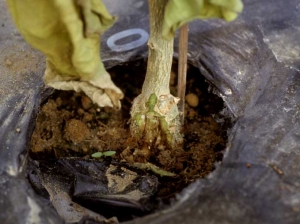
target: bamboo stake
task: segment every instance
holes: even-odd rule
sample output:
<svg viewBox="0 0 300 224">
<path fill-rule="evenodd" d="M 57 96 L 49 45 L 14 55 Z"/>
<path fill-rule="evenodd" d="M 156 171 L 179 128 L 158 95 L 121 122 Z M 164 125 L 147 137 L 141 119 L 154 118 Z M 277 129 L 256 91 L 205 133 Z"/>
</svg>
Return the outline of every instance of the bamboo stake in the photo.
<svg viewBox="0 0 300 224">
<path fill-rule="evenodd" d="M 181 113 L 181 115 L 180 119 L 182 126 L 184 123 L 184 114 L 185 102 L 186 82 L 187 62 L 188 42 L 188 24 L 184 24 L 179 30 L 179 51 L 178 72 L 178 83 L 177 88 L 178 94 L 177 94 L 180 99 L 178 106 Z"/>
</svg>

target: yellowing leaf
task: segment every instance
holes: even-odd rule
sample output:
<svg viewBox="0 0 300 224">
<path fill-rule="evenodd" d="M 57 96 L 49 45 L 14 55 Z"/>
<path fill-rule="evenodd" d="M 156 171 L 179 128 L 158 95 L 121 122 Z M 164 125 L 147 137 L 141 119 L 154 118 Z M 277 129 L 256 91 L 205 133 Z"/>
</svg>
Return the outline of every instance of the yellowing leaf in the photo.
<svg viewBox="0 0 300 224">
<path fill-rule="evenodd" d="M 7 2 L 15 23 L 25 40 L 35 48 L 43 52 L 47 58 L 46 68 L 44 80 L 46 84 L 57 89 L 68 90 L 83 91 L 89 96 L 99 96 L 109 101 L 102 101 L 101 106 L 120 106 L 119 100 L 123 97 L 121 90 L 114 85 L 105 69 L 100 57 L 100 35 L 112 25 L 115 20 L 109 13 L 101 0 L 16 0 L 7 0 Z M 96 103 L 100 102 L 97 98 L 92 100 Z M 84 87 L 79 82 L 85 82 Z M 75 81 L 75 83 L 68 83 L 71 81 Z"/>
<path fill-rule="evenodd" d="M 243 5 L 241 0 L 169 0 L 165 10 L 162 33 L 165 38 L 170 39 L 174 37 L 176 29 L 186 23 L 196 19 L 201 19 L 220 18 L 225 20 L 230 21 L 234 20 L 243 9 Z"/>
</svg>

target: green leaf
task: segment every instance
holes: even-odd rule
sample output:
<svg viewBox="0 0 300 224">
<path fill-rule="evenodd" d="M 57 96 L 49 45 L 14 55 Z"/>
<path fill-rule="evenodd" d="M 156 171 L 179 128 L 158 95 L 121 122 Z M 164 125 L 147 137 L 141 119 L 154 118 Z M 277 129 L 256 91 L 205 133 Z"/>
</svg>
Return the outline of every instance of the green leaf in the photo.
<svg viewBox="0 0 300 224">
<path fill-rule="evenodd" d="M 112 156 L 116 154 L 116 151 L 107 151 L 103 152 L 103 155 L 109 157 L 107 156 Z"/>
<path fill-rule="evenodd" d="M 184 24 L 196 19 L 203 19 L 218 18 L 230 21 L 234 20 L 243 9 L 243 4 L 241 0 L 169 0 L 165 10 L 162 32 L 163 36 L 167 39 L 174 38 L 175 32 L 178 28 Z"/>
<path fill-rule="evenodd" d="M 103 154 L 102 152 L 95 152 L 97 153 L 93 153 L 91 156 L 94 158 L 100 158 L 104 155 Z"/>
</svg>

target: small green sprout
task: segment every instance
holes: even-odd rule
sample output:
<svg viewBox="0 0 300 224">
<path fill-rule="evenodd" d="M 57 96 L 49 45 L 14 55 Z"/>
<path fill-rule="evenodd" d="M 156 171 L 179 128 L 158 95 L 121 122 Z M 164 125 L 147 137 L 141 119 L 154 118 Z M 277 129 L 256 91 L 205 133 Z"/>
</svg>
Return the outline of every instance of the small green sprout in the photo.
<svg viewBox="0 0 300 224">
<path fill-rule="evenodd" d="M 94 158 L 100 158 L 104 155 L 103 154 L 102 152 L 95 152 L 97 153 L 93 153 L 91 156 Z"/>
<path fill-rule="evenodd" d="M 107 157 L 112 156 L 116 154 L 116 151 L 106 151 L 102 153 L 104 154 L 103 155 Z"/>
<path fill-rule="evenodd" d="M 94 158 L 101 158 L 103 156 L 107 157 L 112 156 L 116 154 L 116 151 L 106 151 L 104 152 L 97 152 L 92 154 L 91 156 Z"/>
</svg>

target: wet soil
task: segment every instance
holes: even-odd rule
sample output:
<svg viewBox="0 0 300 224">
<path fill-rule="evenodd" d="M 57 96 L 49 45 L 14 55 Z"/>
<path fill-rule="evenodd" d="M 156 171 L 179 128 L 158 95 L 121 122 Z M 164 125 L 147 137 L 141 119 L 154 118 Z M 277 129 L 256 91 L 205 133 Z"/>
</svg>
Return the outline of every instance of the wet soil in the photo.
<svg viewBox="0 0 300 224">
<path fill-rule="evenodd" d="M 96 152 L 115 151 L 114 160 L 132 163 L 137 162 L 133 155 L 134 150 L 140 147 L 131 137 L 128 124 L 130 108 L 133 100 L 140 92 L 146 71 L 146 64 L 143 60 L 114 67 L 109 71 L 116 85 L 120 87 L 124 93 L 125 97 L 122 102 L 122 110 L 116 110 L 108 107 L 100 108 L 93 104 L 89 98 L 82 94 L 66 91 L 56 91 L 45 104 L 41 107 L 31 141 L 31 156 L 35 159 L 52 159 L 66 157 L 73 157 L 92 158 L 91 155 Z M 226 132 L 230 123 L 228 118 L 223 117 L 220 113 L 224 107 L 222 99 L 208 91 L 209 85 L 200 74 L 197 68 L 189 65 L 187 77 L 187 99 L 185 107 L 185 124 L 183 128 L 184 140 L 184 146 L 174 150 L 166 149 L 153 151 L 149 161 L 162 169 L 175 173 L 177 177 L 169 178 L 161 178 L 159 190 L 157 196 L 167 200 L 196 179 L 204 177 L 215 169 L 215 165 L 222 160 L 227 138 Z M 177 76 L 175 71 L 177 66 L 174 62 L 171 80 L 171 94 L 176 95 Z"/>
</svg>

